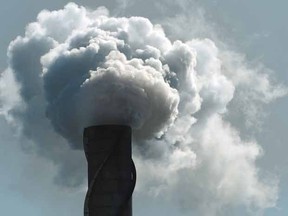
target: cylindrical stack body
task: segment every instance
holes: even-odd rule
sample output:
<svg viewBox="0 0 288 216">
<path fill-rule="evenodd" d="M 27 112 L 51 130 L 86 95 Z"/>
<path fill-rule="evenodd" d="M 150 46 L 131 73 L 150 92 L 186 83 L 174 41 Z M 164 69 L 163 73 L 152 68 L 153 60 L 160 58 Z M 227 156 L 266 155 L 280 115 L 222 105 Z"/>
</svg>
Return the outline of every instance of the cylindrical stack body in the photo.
<svg viewBox="0 0 288 216">
<path fill-rule="evenodd" d="M 85 128 L 84 133 L 84 148 L 88 164 L 88 182 L 89 188 L 86 197 L 84 209 L 84 216 L 132 216 L 132 200 L 131 196 L 135 185 L 135 168 L 131 156 L 131 129 L 129 126 L 117 125 L 101 125 Z"/>
</svg>

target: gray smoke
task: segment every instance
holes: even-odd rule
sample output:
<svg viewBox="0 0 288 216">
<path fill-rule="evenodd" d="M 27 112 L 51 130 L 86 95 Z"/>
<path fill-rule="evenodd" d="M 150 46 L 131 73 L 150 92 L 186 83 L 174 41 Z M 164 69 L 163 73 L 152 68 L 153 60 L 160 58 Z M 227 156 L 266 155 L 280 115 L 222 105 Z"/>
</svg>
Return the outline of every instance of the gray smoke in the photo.
<svg viewBox="0 0 288 216">
<path fill-rule="evenodd" d="M 198 209 L 202 215 L 216 215 L 224 206 L 240 206 L 260 210 L 274 206 L 277 199 L 277 179 L 273 178 L 260 179 L 255 162 L 263 151 L 256 141 L 243 141 L 239 133 L 225 118 L 229 103 L 235 99 L 235 89 L 250 89 L 254 84 L 258 86 L 254 92 L 267 96 L 267 101 L 285 95 L 287 90 L 271 85 L 267 76 L 255 73 L 258 78 L 248 75 L 246 67 L 227 53 L 223 54 L 211 39 L 192 39 L 185 41 L 171 41 L 165 34 L 161 26 L 152 24 L 148 19 L 141 17 L 120 18 L 110 17 L 107 10 L 102 8 L 92 11 L 70 2 L 63 10 L 53 11 L 43 11 L 37 16 L 37 21 L 28 25 L 24 37 L 20 36 L 10 43 L 8 52 L 9 66 L 0 81 L 2 109 L 1 114 L 6 116 L 10 123 L 19 127 L 22 135 L 29 139 L 39 154 L 51 159 L 59 168 L 59 173 L 56 179 L 58 183 L 71 186 L 80 186 L 85 175 L 83 154 L 79 151 L 74 151 L 67 157 L 68 145 L 75 149 L 82 149 L 82 133 L 84 127 L 97 124 L 126 124 L 132 126 L 135 140 L 134 155 L 139 174 L 138 191 L 154 196 L 165 197 L 178 200 L 185 209 Z M 6 86 L 7 81 L 12 84 Z"/>
</svg>

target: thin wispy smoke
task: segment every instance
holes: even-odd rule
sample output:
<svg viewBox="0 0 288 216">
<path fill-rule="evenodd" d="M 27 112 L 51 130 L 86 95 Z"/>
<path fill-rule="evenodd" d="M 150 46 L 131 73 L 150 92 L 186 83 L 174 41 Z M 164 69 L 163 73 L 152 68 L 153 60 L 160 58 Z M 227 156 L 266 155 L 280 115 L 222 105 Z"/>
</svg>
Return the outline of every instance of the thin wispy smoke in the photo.
<svg viewBox="0 0 288 216">
<path fill-rule="evenodd" d="M 256 78 L 248 74 L 243 62 L 234 60 L 232 55 L 225 54 L 209 39 L 170 40 L 160 25 L 154 25 L 147 19 L 142 17 L 118 18 L 109 16 L 108 10 L 102 7 L 93 11 L 69 2 L 62 11 L 41 11 L 36 22 L 27 25 L 25 36 L 20 36 L 11 42 L 8 50 L 9 66 L 0 81 L 2 109 L 1 114 L 6 116 L 10 123 L 19 126 L 24 136 L 33 142 L 39 154 L 51 159 L 60 167 L 57 182 L 64 185 L 77 186 L 81 183 L 85 175 L 82 151 L 76 151 L 71 155 L 65 155 L 68 145 L 74 149 L 82 149 L 82 133 L 84 127 L 97 124 L 126 124 L 132 126 L 134 133 L 134 155 L 139 174 L 138 191 L 178 200 L 183 208 L 201 211 L 202 215 L 218 215 L 225 206 L 245 206 L 258 212 L 266 208 L 273 207 L 277 199 L 277 179 L 271 178 L 260 179 L 258 169 L 255 164 L 256 159 L 264 153 L 256 141 L 243 141 L 238 131 L 224 118 L 229 109 L 228 105 L 240 97 L 237 89 L 251 89 L 255 83 L 260 84 L 255 91 L 267 97 L 262 99 L 268 102 L 287 93 L 284 89 L 270 84 L 269 77 L 260 75 Z M 11 85 L 5 85 L 8 80 Z"/>
</svg>

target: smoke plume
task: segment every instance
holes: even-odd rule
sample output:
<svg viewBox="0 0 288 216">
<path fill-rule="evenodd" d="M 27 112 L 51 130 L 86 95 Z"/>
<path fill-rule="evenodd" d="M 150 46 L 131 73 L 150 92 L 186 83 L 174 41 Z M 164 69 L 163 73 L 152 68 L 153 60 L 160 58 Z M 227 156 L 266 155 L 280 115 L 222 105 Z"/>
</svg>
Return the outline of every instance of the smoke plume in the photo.
<svg viewBox="0 0 288 216">
<path fill-rule="evenodd" d="M 82 133 L 84 127 L 99 124 L 121 124 L 130 125 L 134 132 L 134 156 L 139 174 L 138 191 L 155 196 L 166 197 L 177 200 L 184 209 L 201 211 L 203 215 L 218 215 L 225 206 L 245 206 L 250 209 L 258 211 L 274 206 L 277 199 L 277 179 L 271 178 L 260 179 L 259 171 L 255 164 L 256 159 L 264 153 L 255 140 L 246 141 L 242 140 L 240 134 L 224 117 L 229 111 L 229 104 L 238 99 L 245 90 L 258 98 L 265 95 L 269 101 L 286 94 L 285 90 L 271 85 L 267 77 L 256 73 L 257 78 L 248 75 L 244 64 L 235 60 L 229 55 L 224 55 L 211 39 L 170 40 L 160 25 L 154 25 L 147 19 L 142 17 L 118 18 L 109 16 L 107 9 L 101 7 L 93 11 L 69 2 L 62 11 L 40 11 L 36 22 L 30 23 L 26 28 L 25 36 L 20 36 L 11 42 L 8 51 L 9 67 L 2 76 L 0 82 L 2 107 L 1 114 L 6 116 L 10 123 L 19 127 L 22 135 L 30 140 L 38 153 L 50 159 L 59 166 L 59 173 L 56 179 L 58 183 L 71 186 L 80 186 L 85 175 L 83 153 L 75 150 L 67 156 L 68 146 L 74 149 L 82 149 Z M 243 96 L 249 105 L 248 93 Z M 249 91 L 256 84 L 254 94 Z"/>
</svg>

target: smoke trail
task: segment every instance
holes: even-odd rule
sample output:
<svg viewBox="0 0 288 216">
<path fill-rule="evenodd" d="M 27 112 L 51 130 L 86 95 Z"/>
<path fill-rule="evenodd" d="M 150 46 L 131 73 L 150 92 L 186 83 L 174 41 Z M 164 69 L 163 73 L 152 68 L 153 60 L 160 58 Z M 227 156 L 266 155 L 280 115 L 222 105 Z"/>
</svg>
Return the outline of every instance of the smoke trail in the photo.
<svg viewBox="0 0 288 216">
<path fill-rule="evenodd" d="M 37 16 L 37 21 L 28 25 L 24 37 L 18 37 L 10 44 L 8 52 L 10 68 L 2 78 L 0 84 L 4 83 L 7 76 L 11 81 L 12 73 L 17 83 L 11 100 L 6 103 L 7 93 L 0 96 L 6 105 L 2 113 L 21 126 L 23 134 L 35 144 L 39 153 L 51 159 L 61 167 L 57 178 L 60 183 L 75 186 L 79 185 L 84 175 L 81 166 L 83 159 L 76 151 L 71 158 L 64 155 L 67 150 L 67 141 L 73 149 L 82 149 L 82 128 L 96 124 L 127 124 L 133 126 L 135 141 L 135 156 L 140 175 L 139 190 L 148 192 L 155 195 L 159 194 L 179 200 L 184 207 L 198 209 L 205 215 L 215 215 L 222 207 L 244 205 L 258 209 L 263 209 L 274 206 L 277 199 L 277 182 L 272 179 L 260 180 L 255 161 L 261 154 L 262 150 L 256 142 L 242 141 L 239 132 L 224 119 L 228 104 L 234 99 L 234 92 L 239 86 L 239 81 L 227 65 L 225 71 L 216 45 L 210 39 L 192 39 L 185 42 L 179 40 L 169 41 L 161 26 L 152 24 L 148 19 L 140 17 L 122 18 L 110 17 L 106 8 L 100 8 L 95 11 L 91 11 L 70 2 L 62 11 L 43 11 Z M 270 97 L 276 98 L 284 94 L 284 90 L 279 89 L 278 93 Z M 8 91 L 4 84 L 0 86 L 3 93 Z M 272 89 L 268 80 L 263 85 Z M 260 76 L 258 83 L 264 82 Z"/>
</svg>

